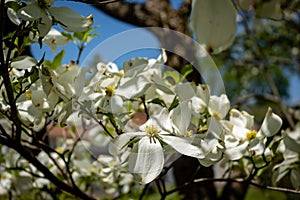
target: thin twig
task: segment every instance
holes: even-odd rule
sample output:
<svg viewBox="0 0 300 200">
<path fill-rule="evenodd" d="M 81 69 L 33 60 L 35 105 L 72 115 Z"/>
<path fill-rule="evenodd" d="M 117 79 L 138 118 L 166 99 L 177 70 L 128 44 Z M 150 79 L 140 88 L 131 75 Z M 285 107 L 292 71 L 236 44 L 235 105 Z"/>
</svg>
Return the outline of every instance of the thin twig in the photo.
<svg viewBox="0 0 300 200">
<path fill-rule="evenodd" d="M 67 192 L 82 199 L 90 200 L 95 199 L 82 192 L 80 189 L 72 187 L 61 180 L 57 177 L 45 166 L 32 154 L 30 149 L 21 144 L 17 141 L 9 138 L 3 138 L 1 134 L 0 137 L 0 144 L 4 145 L 15 150 L 18 153 L 25 159 L 39 170 L 45 177 L 47 179 L 51 182 L 59 189 Z"/>
<path fill-rule="evenodd" d="M 298 190 L 296 190 L 285 188 L 276 187 L 259 184 L 255 182 L 251 181 L 250 180 L 249 184 L 259 188 L 270 190 L 283 192 L 288 193 L 296 194 L 300 195 L 300 191 Z M 243 179 L 237 179 L 219 178 L 199 178 L 201 179 L 196 179 L 192 182 L 196 183 L 211 182 L 232 182 L 243 183 L 246 181 Z"/>
<path fill-rule="evenodd" d="M 149 183 L 145 185 L 139 198 L 139 200 L 142 200 L 145 195 L 147 190 L 150 185 L 150 183 Z"/>
</svg>

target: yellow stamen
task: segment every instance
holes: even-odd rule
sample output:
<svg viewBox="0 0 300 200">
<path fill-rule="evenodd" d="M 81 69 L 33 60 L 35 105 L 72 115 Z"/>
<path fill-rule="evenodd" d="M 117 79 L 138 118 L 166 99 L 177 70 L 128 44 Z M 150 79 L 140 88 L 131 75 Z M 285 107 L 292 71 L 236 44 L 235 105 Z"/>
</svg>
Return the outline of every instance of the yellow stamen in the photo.
<svg viewBox="0 0 300 200">
<path fill-rule="evenodd" d="M 124 70 L 120 70 L 119 73 L 122 77 L 123 76 L 125 75 Z"/>
<path fill-rule="evenodd" d="M 211 116 L 215 117 L 217 120 L 221 120 L 222 118 L 221 114 L 219 112 L 213 111 L 211 112 Z"/>
<path fill-rule="evenodd" d="M 246 140 L 250 141 L 251 140 L 255 138 L 256 138 L 257 132 L 256 130 L 250 130 L 246 135 Z"/>
<path fill-rule="evenodd" d="M 115 87 L 111 86 L 109 86 L 105 88 L 105 92 L 107 96 L 111 97 L 114 93 L 115 91 Z"/>
<path fill-rule="evenodd" d="M 150 126 L 146 126 L 145 133 L 146 131 L 147 136 L 149 136 L 151 138 L 157 137 L 158 135 L 161 131 L 162 130 L 159 130 L 156 126 L 152 125 Z"/>
<path fill-rule="evenodd" d="M 25 95 L 27 100 L 30 100 L 32 95 L 32 93 L 29 89 L 28 91 L 26 91 Z"/>
<path fill-rule="evenodd" d="M 188 130 L 186 133 L 187 136 L 190 137 L 193 135 L 193 131 L 192 130 Z"/>
<path fill-rule="evenodd" d="M 62 147 L 58 147 L 54 149 L 59 153 L 63 153 L 63 148 Z"/>
</svg>

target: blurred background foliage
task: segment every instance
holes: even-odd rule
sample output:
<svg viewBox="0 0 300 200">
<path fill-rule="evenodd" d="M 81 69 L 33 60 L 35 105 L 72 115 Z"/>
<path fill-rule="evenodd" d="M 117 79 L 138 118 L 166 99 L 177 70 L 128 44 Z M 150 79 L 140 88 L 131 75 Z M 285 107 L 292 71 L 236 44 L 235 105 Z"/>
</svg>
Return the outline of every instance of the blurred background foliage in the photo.
<svg viewBox="0 0 300 200">
<path fill-rule="evenodd" d="M 233 45 L 227 50 L 213 57 L 223 73 L 223 78 L 226 86 L 226 90 L 228 94 L 234 102 L 240 105 L 258 104 L 259 105 L 279 102 L 277 91 L 284 102 L 290 102 L 287 100 L 299 94 L 290 94 L 288 89 L 291 85 L 292 77 L 300 75 L 299 57 L 300 53 L 299 49 L 300 35 L 300 15 L 299 11 L 300 5 L 300 1 L 290 2 L 291 7 L 283 12 L 281 19 L 263 18 L 256 16 L 254 10 L 246 11 L 239 11 L 238 24 L 238 30 Z M 284 3 L 280 6 L 284 9 Z"/>
</svg>

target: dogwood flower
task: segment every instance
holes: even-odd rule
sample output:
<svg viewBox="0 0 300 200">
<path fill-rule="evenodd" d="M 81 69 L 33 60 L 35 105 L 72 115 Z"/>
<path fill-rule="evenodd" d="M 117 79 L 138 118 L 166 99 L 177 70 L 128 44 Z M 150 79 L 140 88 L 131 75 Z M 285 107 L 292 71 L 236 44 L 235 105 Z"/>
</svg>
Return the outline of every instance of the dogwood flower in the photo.
<svg viewBox="0 0 300 200">
<path fill-rule="evenodd" d="M 153 59 L 139 58 L 132 59 L 124 64 L 124 77 L 120 81 L 120 85 L 116 91 L 116 94 L 123 96 L 128 99 L 141 97 L 141 96 L 145 95 L 147 99 L 154 99 L 156 96 L 156 90 L 160 90 L 167 94 L 172 94 L 174 93 L 162 78 L 161 67 L 166 61 L 166 56 L 163 50 L 162 53 L 157 59 Z"/>
<path fill-rule="evenodd" d="M 90 78 L 88 85 L 84 88 L 83 94 L 80 99 L 82 101 L 89 100 L 93 103 L 92 107 L 94 111 L 109 112 L 115 114 L 122 112 L 123 108 L 123 100 L 120 95 L 116 94 L 116 90 L 120 80 L 121 76 L 120 72 L 116 64 L 112 63 L 103 63 L 101 62 L 97 64 L 97 70 L 94 76 Z"/>
<path fill-rule="evenodd" d="M 62 65 L 55 70 L 56 71 L 51 71 L 52 75 L 52 83 L 53 88 L 52 88 L 60 97 L 66 101 L 68 101 L 73 97 L 79 98 L 82 93 L 85 82 L 85 75 L 88 70 L 87 68 L 80 68 L 76 63 L 72 62 L 68 65 Z"/>
<path fill-rule="evenodd" d="M 136 132 L 130 132 L 119 135 L 114 141 L 113 143 L 119 150 L 127 146 L 132 145 L 132 141 L 139 140 L 135 143 L 134 143 L 129 155 L 128 162 L 129 167 L 129 171 L 139 178 L 139 180 L 142 184 L 146 184 L 154 180 L 161 172 L 163 168 L 164 164 L 164 145 L 168 145 L 174 149 L 178 152 L 185 155 L 197 158 L 204 158 L 204 154 L 200 148 L 193 145 L 186 139 L 175 136 L 172 135 L 172 123 L 168 113 L 167 109 L 163 109 L 158 115 L 151 116 L 147 122 L 139 127 L 140 131 Z"/>
<path fill-rule="evenodd" d="M 93 19 L 92 15 L 85 18 L 77 13 L 71 9 L 67 7 L 51 7 L 55 1 L 53 0 L 39 1 L 35 0 L 30 4 L 18 10 L 17 15 L 22 19 L 28 21 L 33 21 L 38 20 L 38 28 L 40 37 L 45 37 L 50 30 L 53 22 L 58 22 L 65 30 L 73 32 L 80 32 L 85 31 L 93 24 Z"/>
<path fill-rule="evenodd" d="M 265 138 L 270 137 L 276 134 L 280 128 L 282 124 L 281 118 L 277 115 L 273 113 L 271 108 L 269 108 L 266 114 L 263 122 L 261 127 L 258 131 L 253 129 L 254 123 L 254 118 L 246 112 L 244 111 L 241 112 L 233 108 L 230 113 L 230 121 L 223 121 L 223 126 L 224 124 L 225 129 L 229 134 L 225 136 L 225 148 L 226 146 L 225 154 L 228 159 L 233 160 L 237 160 L 241 158 L 248 152 L 255 152 L 255 155 L 259 155 L 262 154 L 265 148 Z"/>
</svg>

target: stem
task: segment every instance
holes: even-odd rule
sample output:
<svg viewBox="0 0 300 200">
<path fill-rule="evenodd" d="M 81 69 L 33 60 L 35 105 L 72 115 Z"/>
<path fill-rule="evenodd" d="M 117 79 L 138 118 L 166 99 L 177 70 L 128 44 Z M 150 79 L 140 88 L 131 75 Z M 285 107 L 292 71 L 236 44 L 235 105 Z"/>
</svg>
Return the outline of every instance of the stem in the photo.
<svg viewBox="0 0 300 200">
<path fill-rule="evenodd" d="M 4 53 L 3 42 L 4 26 L 3 28 L 4 24 L 4 16 L 5 10 L 4 8 L 5 0 L 1 0 L 0 5 L 0 14 L 1 12 L 0 17 L 0 41 L 1 39 L 0 48 L 0 55 L 1 69 L 4 64 Z"/>
<path fill-rule="evenodd" d="M 103 121 L 98 120 L 93 114 L 94 113 L 92 113 L 87 109 L 86 108 L 86 107 L 79 102 L 77 100 L 77 102 L 81 107 L 82 110 L 86 112 L 85 113 L 98 123 L 109 136 L 113 139 L 114 139 L 114 137 L 102 122 Z"/>
<path fill-rule="evenodd" d="M 84 47 L 84 46 L 82 43 L 78 48 L 79 51 L 78 54 L 76 62 L 76 64 L 79 64 L 80 60 L 80 58 L 82 54 Z"/>
<path fill-rule="evenodd" d="M 145 185 L 139 198 L 139 200 L 142 200 L 145 195 L 147 190 L 150 185 L 150 183 L 149 183 Z"/>
<path fill-rule="evenodd" d="M 149 115 L 148 109 L 146 103 L 145 96 L 142 96 L 141 98 L 143 105 L 145 113 L 146 113 L 147 119 L 148 120 L 150 116 Z"/>
</svg>

